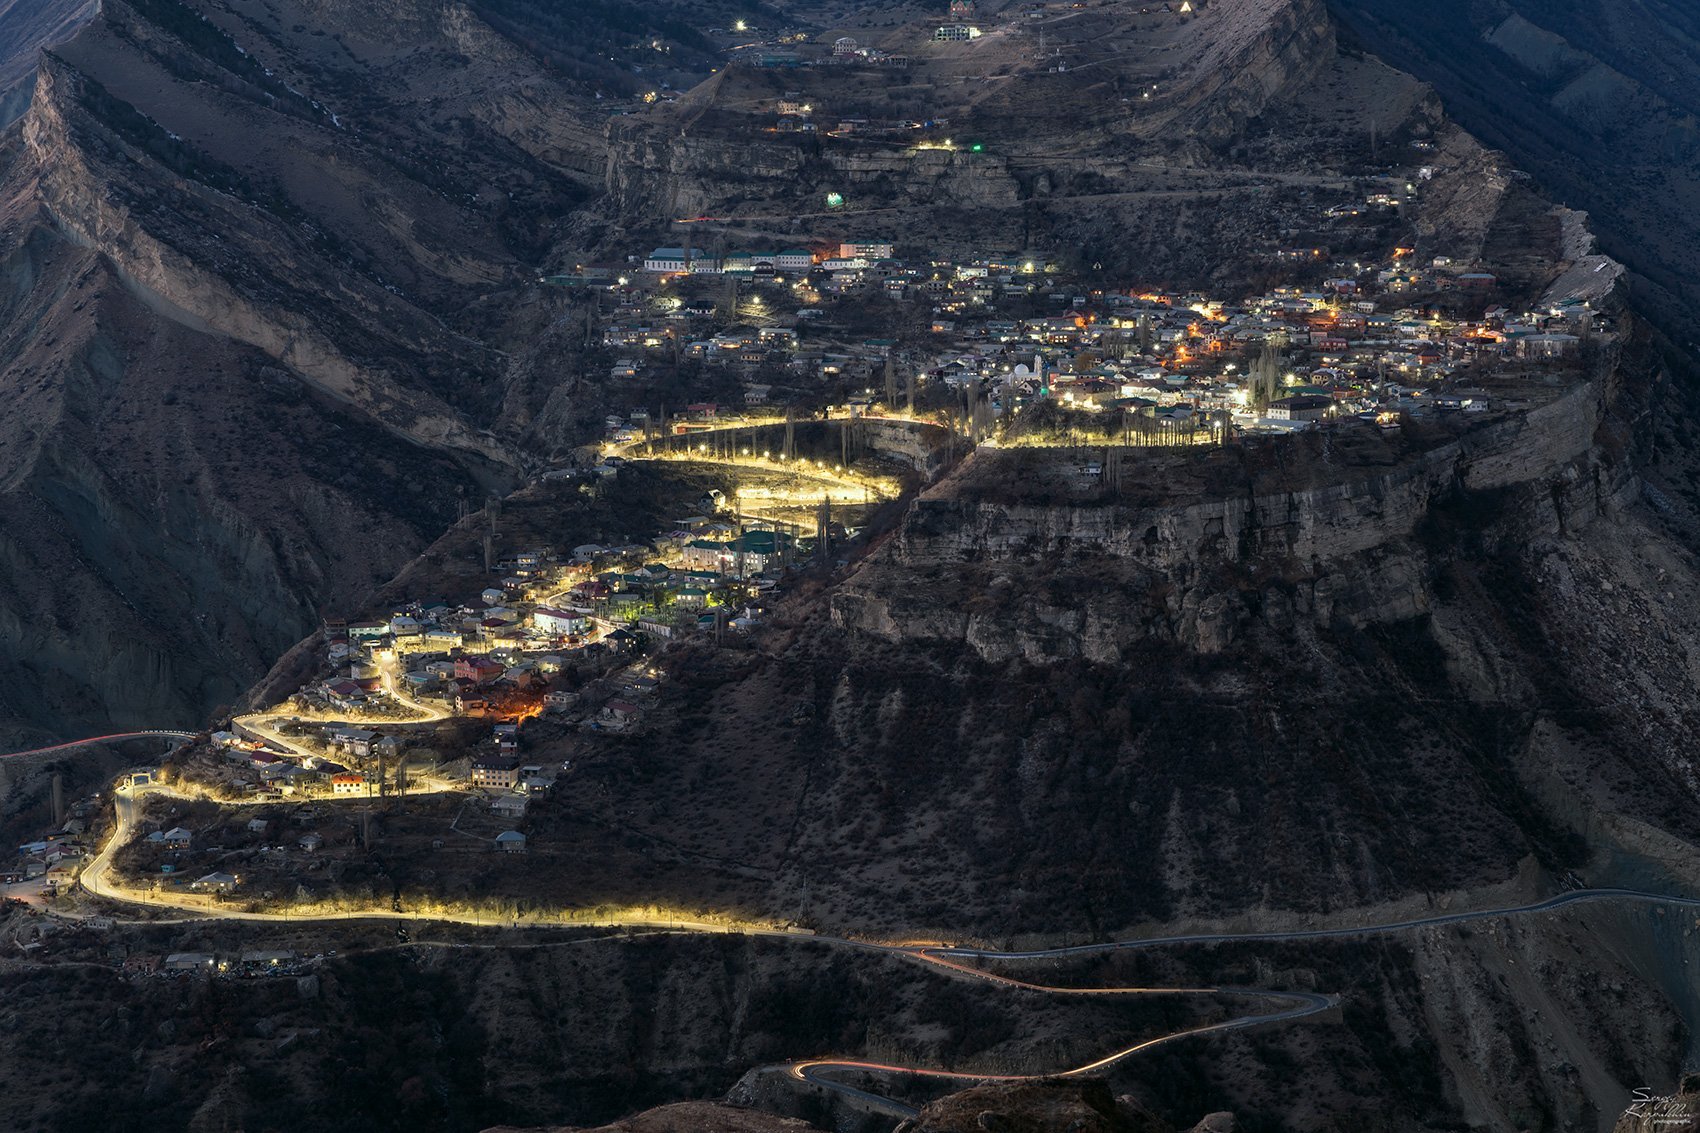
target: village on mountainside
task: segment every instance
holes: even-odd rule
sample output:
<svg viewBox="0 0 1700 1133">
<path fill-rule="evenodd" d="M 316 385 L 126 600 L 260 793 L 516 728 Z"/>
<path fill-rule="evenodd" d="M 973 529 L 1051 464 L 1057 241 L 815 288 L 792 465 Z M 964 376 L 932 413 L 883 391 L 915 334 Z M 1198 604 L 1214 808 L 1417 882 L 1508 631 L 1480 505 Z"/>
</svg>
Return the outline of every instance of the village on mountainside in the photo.
<svg viewBox="0 0 1700 1133">
<path fill-rule="evenodd" d="M 211 796 L 248 803 L 363 802 L 392 794 L 473 792 L 487 816 L 489 846 L 523 852 L 526 809 L 572 768 L 522 758 L 520 724 L 542 713 L 591 737 L 639 730 L 663 674 L 653 654 L 682 638 L 722 640 L 755 632 L 795 570 L 841 566 L 876 508 L 937 476 L 951 460 L 982 446 L 1051 449 L 1101 478 L 1111 449 L 1275 443 L 1287 432 L 1354 427 L 1396 432 L 1414 421 L 1492 417 L 1529 408 L 1572 387 L 1615 327 L 1593 308 L 1591 279 L 1514 310 L 1498 278 L 1474 264 L 1417 260 L 1411 248 L 1345 258 L 1318 244 L 1272 247 L 1265 259 L 1274 284 L 1255 296 L 1229 297 L 1131 283 L 1113 287 L 1038 251 L 947 261 L 900 242 L 839 240 L 772 252 L 671 246 L 547 281 L 572 290 L 609 368 L 607 401 L 629 407 L 606 418 L 604 442 L 539 475 L 534 489 L 561 501 L 605 498 L 645 472 L 710 468 L 720 479 L 663 484 L 660 520 L 607 543 L 541 544 L 495 553 L 496 517 L 483 544 L 483 584 L 465 593 L 414 595 L 361 618 L 328 617 L 298 691 L 267 711 L 237 718 L 177 774 Z M 221 844 L 217 869 L 196 877 L 194 833 L 167 818 L 126 855 L 157 886 L 234 900 L 248 890 Z M 81 861 L 80 803 L 52 833 L 21 847 L 8 881 L 66 883 Z M 1316 227 L 1360 248 L 1391 232 L 1402 200 L 1377 195 L 1317 207 Z M 325 837 L 315 825 L 269 855 L 322 861 Z M 666 404 L 655 390 L 678 387 L 682 373 L 691 389 L 723 388 L 726 398 Z M 885 429 L 884 447 L 860 430 Z M 340 843 L 358 842 L 351 819 Z"/>
</svg>

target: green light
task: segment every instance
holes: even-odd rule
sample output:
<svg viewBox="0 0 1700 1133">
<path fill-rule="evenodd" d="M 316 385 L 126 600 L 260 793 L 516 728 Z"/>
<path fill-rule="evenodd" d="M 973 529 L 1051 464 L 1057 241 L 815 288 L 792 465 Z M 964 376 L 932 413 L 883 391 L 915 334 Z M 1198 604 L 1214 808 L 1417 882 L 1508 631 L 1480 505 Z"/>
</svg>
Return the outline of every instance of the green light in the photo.
<svg viewBox="0 0 1700 1133">
<path fill-rule="evenodd" d="M 844 206 L 844 198 L 842 194 L 838 192 L 829 192 L 825 198 L 827 207 L 834 209 Z"/>
<path fill-rule="evenodd" d="M 971 152 L 979 153 L 984 151 L 984 146 L 980 143 L 974 143 L 971 147 Z"/>
</svg>

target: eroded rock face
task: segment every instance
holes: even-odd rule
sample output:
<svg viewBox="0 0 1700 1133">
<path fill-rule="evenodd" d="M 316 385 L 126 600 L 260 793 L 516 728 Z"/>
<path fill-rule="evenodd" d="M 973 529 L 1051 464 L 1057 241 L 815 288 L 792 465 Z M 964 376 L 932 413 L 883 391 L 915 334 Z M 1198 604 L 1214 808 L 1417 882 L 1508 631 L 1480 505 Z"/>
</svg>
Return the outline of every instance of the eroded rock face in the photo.
<svg viewBox="0 0 1700 1133">
<path fill-rule="evenodd" d="M 1209 166 L 1216 150 L 1240 138 L 1248 122 L 1299 91 L 1335 61 L 1335 31 L 1322 0 L 1216 0 L 1207 17 L 1185 26 L 1164 52 L 1172 63 L 1155 97 L 1127 98 L 1135 79 L 1101 63 L 1078 85 L 1063 72 L 1026 77 L 1044 87 L 998 82 L 962 85 L 954 74 L 925 78 L 937 93 L 924 103 L 891 111 L 925 116 L 948 104 L 952 115 L 994 141 L 981 152 L 915 151 L 905 146 L 822 146 L 812 134 L 773 138 L 746 110 L 790 86 L 815 81 L 806 73 L 730 67 L 687 94 L 671 112 L 617 120 L 610 124 L 606 195 L 596 214 L 630 227 L 664 216 L 817 214 L 829 190 L 874 207 L 862 224 L 878 227 L 901 215 L 899 239 L 924 215 L 932 241 L 995 239 L 1016 248 L 1037 237 L 1020 206 L 1096 196 L 1133 184 L 1142 170 Z M 1138 9 L 1092 13 L 1110 36 L 1139 18 Z M 594 226 L 585 226 L 584 239 L 595 242 Z"/>
<path fill-rule="evenodd" d="M 1602 383 L 1587 381 L 1537 409 L 1473 430 L 1384 470 L 1342 470 L 1333 482 L 1271 493 L 1253 482 L 1206 497 L 1140 506 L 1108 490 L 1091 499 L 1037 503 L 947 484 L 917 501 L 888 553 L 833 598 L 836 623 L 897 641 L 968 641 L 987 661 L 1081 657 L 1110 663 L 1136 641 L 1154 636 L 1209 655 L 1230 647 L 1247 619 L 1259 619 L 1278 632 L 1298 618 L 1321 626 L 1401 621 L 1431 609 L 1425 528 L 1460 498 L 1494 499 L 1505 538 L 1537 539 L 1576 529 L 1615 506 L 1630 487 L 1624 464 L 1604 465 L 1590 454 L 1605 411 Z M 987 449 L 959 477 L 988 485 L 1020 480 L 1022 455 Z M 937 602 L 943 580 L 983 597 L 972 603 Z M 1062 602 L 1030 583 L 1042 576 L 1053 591 L 1061 580 L 1075 579 Z"/>
<path fill-rule="evenodd" d="M 460 4 L 401 0 L 351 16 L 345 5 L 163 5 L 110 0 L 73 36 L 42 57 L 28 114 L 5 142 L 4 203 L 0 207 L 0 318 L 5 324 L 0 441 L 0 727 L 66 736 L 132 725 L 191 725 L 233 700 L 330 607 L 350 604 L 399 569 L 455 517 L 458 501 L 511 483 L 554 372 L 527 326 L 543 316 L 525 295 L 554 221 L 602 181 L 600 129 L 585 126 L 582 100 Z M 476 299 L 505 294 L 496 320 L 476 312 Z"/>
</svg>

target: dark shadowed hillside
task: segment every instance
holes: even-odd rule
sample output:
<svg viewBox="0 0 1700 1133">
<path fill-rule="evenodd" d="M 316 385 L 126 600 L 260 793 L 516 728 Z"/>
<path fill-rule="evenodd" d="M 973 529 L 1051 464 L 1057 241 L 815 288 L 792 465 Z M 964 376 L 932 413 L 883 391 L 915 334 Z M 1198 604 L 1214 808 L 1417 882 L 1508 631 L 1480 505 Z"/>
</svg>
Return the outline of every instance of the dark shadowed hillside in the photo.
<svg viewBox="0 0 1700 1133">
<path fill-rule="evenodd" d="M 1700 9 L 1679 0 L 1434 0 L 1330 0 L 1356 41 L 1396 66 L 1430 82 L 1460 122 L 1565 203 L 1588 211 L 1605 248 L 1638 274 L 1637 300 L 1688 341 L 1700 341 L 1693 313 L 1700 295 L 1693 266 L 1700 257 L 1700 38 Z"/>
<path fill-rule="evenodd" d="M 70 37 L 78 27 L 93 15 L 97 6 L 96 0 L 5 0 L 0 6 L 0 125 L 7 125 L 17 119 L 27 107 L 33 86 L 33 78 L 40 51 Z"/>
</svg>

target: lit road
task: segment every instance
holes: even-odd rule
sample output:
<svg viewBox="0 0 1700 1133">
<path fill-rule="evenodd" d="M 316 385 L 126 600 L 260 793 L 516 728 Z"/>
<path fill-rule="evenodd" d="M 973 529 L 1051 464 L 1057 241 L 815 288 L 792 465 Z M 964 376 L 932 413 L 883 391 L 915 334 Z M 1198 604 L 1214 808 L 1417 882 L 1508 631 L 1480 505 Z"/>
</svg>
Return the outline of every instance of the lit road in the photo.
<svg viewBox="0 0 1700 1133">
<path fill-rule="evenodd" d="M 29 750 L 6 753 L 0 753 L 0 758 L 8 758 L 55 753 L 101 743 L 115 742 L 141 738 L 161 738 L 185 741 L 193 738 L 194 733 L 168 730 L 146 730 L 86 738 Z"/>
<path fill-rule="evenodd" d="M 379 670 L 382 690 L 400 704 L 417 715 L 412 719 L 398 720 L 379 717 L 363 718 L 354 713 L 322 718 L 294 711 L 269 711 L 237 717 L 232 722 L 253 732 L 282 750 L 299 757 L 311 757 L 317 754 L 287 739 L 278 729 L 279 722 L 296 718 L 319 725 L 363 723 L 393 728 L 414 727 L 450 719 L 453 715 L 445 706 L 428 704 L 414 698 L 403 689 L 403 683 L 395 676 L 400 663 L 393 653 L 381 659 Z"/>
<path fill-rule="evenodd" d="M 498 928 L 557 929 L 637 929 L 688 935 L 732 935 L 845 948 L 907 959 L 951 978 L 980 981 L 1019 992 L 1076 997 L 1212 997 L 1259 1001 L 1269 1008 L 1144 1039 L 1077 1066 L 1033 1075 L 998 1074 L 830 1057 L 801 1060 L 775 1068 L 794 1079 L 833 1091 L 888 1113 L 913 1115 L 915 1108 L 839 1078 L 845 1075 L 884 1075 L 956 1082 L 1002 1082 L 1088 1075 L 1159 1047 L 1187 1039 L 1302 1020 L 1339 1007 L 1339 996 L 1279 989 L 1214 986 L 1186 987 L 1069 987 L 1041 984 L 987 971 L 972 963 L 1066 960 L 1138 949 L 1249 943 L 1293 943 L 1367 938 L 1447 926 L 1549 913 L 1571 906 L 1613 903 L 1700 909 L 1700 899 L 1619 888 L 1580 889 L 1519 906 L 1449 912 L 1382 923 L 1257 932 L 1189 933 L 1028 950 L 1003 950 L 936 943 L 891 943 L 817 934 L 807 930 L 747 922 L 625 916 L 578 920 L 538 915 L 502 918 L 470 910 L 358 910 L 253 912 L 231 907 L 210 896 L 179 894 L 148 895 L 114 883 L 110 869 L 114 853 L 134 835 L 137 796 L 151 792 L 183 798 L 177 791 L 157 785 L 114 790 L 115 826 L 103 849 L 85 864 L 79 881 L 88 892 L 115 902 L 179 909 L 189 916 L 150 923 L 184 923 L 208 918 L 274 922 L 423 921 Z"/>
<path fill-rule="evenodd" d="M 967 961 L 1013 962 L 1078 958 L 1133 949 L 1243 943 L 1281 943 L 1364 938 L 1489 920 L 1549 913 L 1575 904 L 1618 903 L 1700 908 L 1700 899 L 1615 888 L 1577 890 L 1521 906 L 1453 912 L 1377 924 L 1262 932 L 1190 933 L 1042 949 L 1006 951 L 939 944 L 891 943 L 822 935 L 805 930 L 747 923 L 627 917 L 570 921 L 532 916 L 496 920 L 480 912 L 371 909 L 351 911 L 251 912 L 222 906 L 213 898 L 173 894 L 151 899 L 113 884 L 109 876 L 113 854 L 133 836 L 136 795 L 152 791 L 175 793 L 158 786 L 114 791 L 115 830 L 99 854 L 88 861 L 79 880 L 90 893 L 119 902 L 172 907 L 193 914 L 183 922 L 210 918 L 278 922 L 426 921 L 505 928 L 638 929 L 690 935 L 729 935 L 819 944 L 905 958 L 950 977 L 980 981 L 1022 992 L 1077 997 L 1217 997 L 1261 1001 L 1271 1008 L 1144 1039 L 1077 1066 L 1038 1075 L 1002 1075 L 942 1068 L 907 1066 L 845 1058 L 821 1058 L 796 1061 L 782 1067 L 784 1074 L 890 1113 L 913 1115 L 915 1108 L 837 1078 L 844 1074 L 873 1074 L 961 1082 L 992 1082 L 1089 1075 L 1156 1048 L 1183 1040 L 1296 1021 L 1338 1008 L 1339 996 L 1280 989 L 1229 987 L 1064 987 L 1031 982 L 977 968 Z"/>
<path fill-rule="evenodd" d="M 788 423 L 784 418 L 759 418 L 740 421 L 717 422 L 715 427 L 631 441 L 621 445 L 611 445 L 604 451 L 628 460 L 689 459 L 705 462 L 756 463 L 775 471 L 794 473 L 809 462 L 762 461 L 758 458 L 727 458 L 716 449 L 716 441 L 736 441 L 741 435 L 746 437 L 764 429 L 776 429 Z M 792 424 L 802 427 L 863 422 L 875 422 L 945 432 L 948 427 L 934 420 L 900 414 L 862 413 L 796 419 Z"/>
<path fill-rule="evenodd" d="M 1001 985 L 1050 994 L 1080 996 L 1219 995 L 1263 1000 L 1287 1006 L 1268 1012 L 1244 1015 L 1147 1039 L 1074 1068 L 1034 1075 L 997 1075 L 834 1058 L 798 1061 L 783 1068 L 791 1077 L 821 1086 L 893 1114 L 914 1116 L 916 1108 L 836 1079 L 832 1074 L 869 1073 L 960 1082 L 1004 1082 L 1087 1075 L 1157 1047 L 1185 1039 L 1304 1019 L 1339 1006 L 1340 997 L 1304 992 L 1228 987 L 1194 988 L 1080 988 L 1043 985 L 988 973 L 958 960 L 1020 961 L 1076 958 L 1130 949 L 1215 944 L 1296 942 L 1367 937 L 1550 912 L 1572 905 L 1613 902 L 1700 908 L 1700 899 L 1614 888 L 1577 890 L 1523 906 L 1465 911 L 1373 925 L 1269 932 L 1196 934 L 1150 937 L 1104 943 L 1022 951 L 932 946 L 882 946 L 817 936 L 811 939 L 901 953 L 957 974 Z"/>
</svg>

